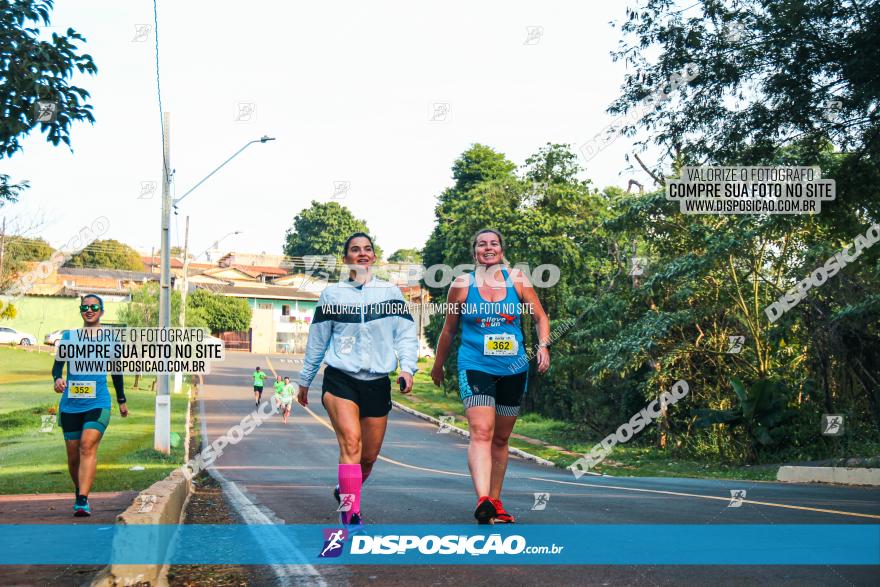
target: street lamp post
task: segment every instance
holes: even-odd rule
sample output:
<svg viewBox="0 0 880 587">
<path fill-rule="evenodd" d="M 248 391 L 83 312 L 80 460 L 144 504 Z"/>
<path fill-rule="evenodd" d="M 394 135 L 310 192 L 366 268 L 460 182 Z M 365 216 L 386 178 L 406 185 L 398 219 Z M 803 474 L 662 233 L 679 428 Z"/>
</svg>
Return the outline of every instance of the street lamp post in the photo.
<svg viewBox="0 0 880 587">
<path fill-rule="evenodd" d="M 252 144 L 257 143 L 265 143 L 276 139 L 265 135 L 259 139 L 247 143 L 179 198 L 172 200 L 170 185 L 171 180 L 170 149 L 170 114 L 165 111 L 163 121 L 165 128 L 163 146 L 163 186 L 161 232 L 161 264 L 160 285 L 159 324 L 160 328 L 170 328 L 171 302 L 170 263 L 170 216 L 172 207 L 176 209 L 178 204 L 199 186 Z M 170 395 L 171 379 L 170 374 L 157 374 L 158 385 L 155 408 L 154 449 L 165 454 L 170 454 L 170 422 L 171 416 Z"/>
</svg>

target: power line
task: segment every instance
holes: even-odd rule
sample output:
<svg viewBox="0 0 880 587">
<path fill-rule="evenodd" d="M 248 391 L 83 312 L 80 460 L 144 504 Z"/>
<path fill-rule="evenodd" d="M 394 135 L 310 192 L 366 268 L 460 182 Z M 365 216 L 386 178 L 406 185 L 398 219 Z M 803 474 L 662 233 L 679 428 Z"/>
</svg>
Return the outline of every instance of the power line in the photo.
<svg viewBox="0 0 880 587">
<path fill-rule="evenodd" d="M 157 94 L 159 110 L 161 134 L 163 149 L 163 169 L 165 176 L 162 181 L 167 181 L 169 175 L 168 164 L 165 158 L 165 154 L 164 150 L 165 140 L 164 117 L 161 94 L 159 57 L 158 19 L 157 8 L 157 0 L 153 0 L 154 18 L 155 55 L 156 59 L 156 76 Z"/>
</svg>

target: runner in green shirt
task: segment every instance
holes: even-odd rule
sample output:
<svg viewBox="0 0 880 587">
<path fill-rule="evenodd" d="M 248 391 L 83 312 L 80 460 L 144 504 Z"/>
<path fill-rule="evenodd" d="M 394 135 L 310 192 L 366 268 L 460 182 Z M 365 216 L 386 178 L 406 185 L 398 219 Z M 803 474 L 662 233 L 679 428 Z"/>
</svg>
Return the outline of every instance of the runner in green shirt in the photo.
<svg viewBox="0 0 880 587">
<path fill-rule="evenodd" d="M 261 367 L 257 366 L 253 374 L 253 387 L 255 402 L 256 406 L 259 406 L 260 401 L 263 390 L 263 382 L 266 376 L 266 373 L 261 371 Z"/>
<path fill-rule="evenodd" d="M 283 420 L 286 425 L 292 406 L 293 396 L 296 390 L 294 385 L 290 381 L 290 377 L 285 377 L 283 387 L 279 399 L 280 405 L 283 412 Z"/>
<path fill-rule="evenodd" d="M 275 405 L 276 409 L 280 410 L 281 406 L 280 404 L 280 400 L 284 386 L 284 382 L 282 380 L 282 376 L 278 375 L 274 384 L 274 394 L 273 398 Z"/>
</svg>

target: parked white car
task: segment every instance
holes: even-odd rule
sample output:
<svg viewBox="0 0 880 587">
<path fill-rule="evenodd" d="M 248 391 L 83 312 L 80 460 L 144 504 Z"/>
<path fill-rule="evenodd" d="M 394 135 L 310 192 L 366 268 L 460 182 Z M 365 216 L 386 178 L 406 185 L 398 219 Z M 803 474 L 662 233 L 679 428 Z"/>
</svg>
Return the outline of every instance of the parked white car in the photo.
<svg viewBox="0 0 880 587">
<path fill-rule="evenodd" d="M 21 332 L 9 327 L 0 327 L 0 344 L 9 344 L 32 345 L 36 344 L 37 340 L 35 336 L 29 333 Z"/>
<path fill-rule="evenodd" d="M 46 345 L 55 346 L 62 337 L 66 330 L 62 329 L 48 333 L 44 338 L 44 342 Z"/>
<path fill-rule="evenodd" d="M 427 343 L 427 342 L 421 339 L 419 349 L 419 358 L 434 358 L 435 354 L 433 350 Z"/>
</svg>

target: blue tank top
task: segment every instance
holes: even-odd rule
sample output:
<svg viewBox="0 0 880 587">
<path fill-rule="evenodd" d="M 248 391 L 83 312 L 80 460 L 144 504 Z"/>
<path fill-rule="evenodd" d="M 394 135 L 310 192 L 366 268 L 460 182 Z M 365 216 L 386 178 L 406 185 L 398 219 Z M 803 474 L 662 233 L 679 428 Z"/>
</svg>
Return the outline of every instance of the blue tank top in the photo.
<svg viewBox="0 0 880 587">
<path fill-rule="evenodd" d="M 98 373 L 77 373 L 73 368 L 75 360 L 67 361 L 67 383 L 59 404 L 59 412 L 79 413 L 98 408 L 105 409 L 111 408 L 111 401 L 107 381 L 108 375 L 106 371 Z M 70 331 L 66 331 L 61 337 L 65 340 L 70 340 Z"/>
<path fill-rule="evenodd" d="M 475 282 L 475 273 L 469 274 L 469 284 L 466 299 L 459 312 L 462 328 L 461 341 L 458 351 L 458 370 L 476 370 L 495 375 L 510 375 L 528 371 L 528 364 L 525 358 L 521 325 L 522 304 L 507 271 L 502 269 L 506 287 L 506 296 L 499 302 L 489 302 L 483 299 Z"/>
</svg>

